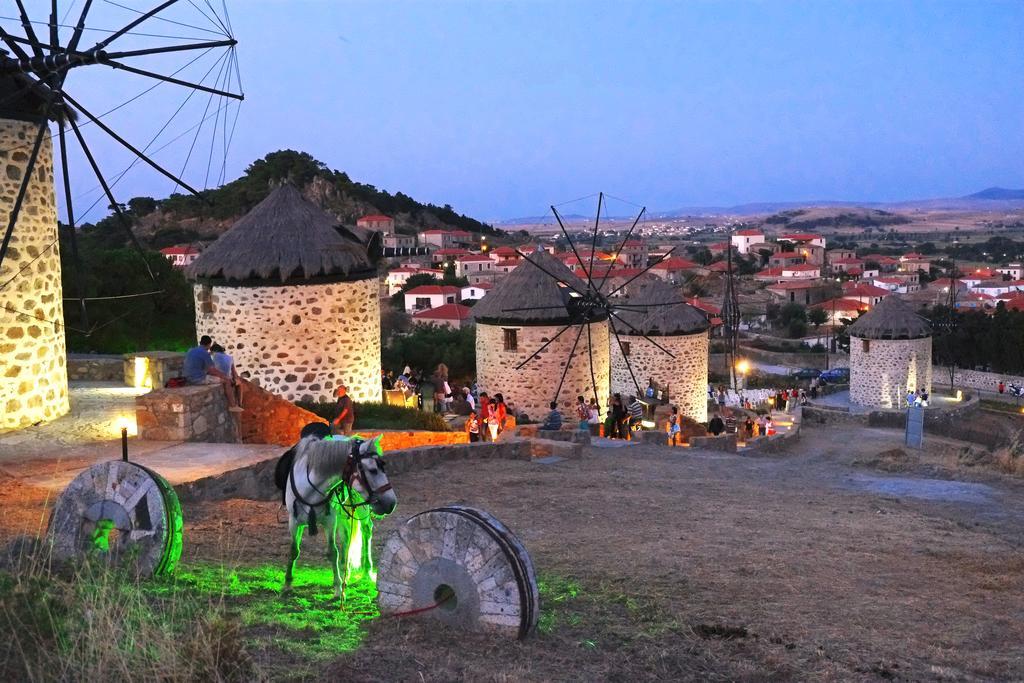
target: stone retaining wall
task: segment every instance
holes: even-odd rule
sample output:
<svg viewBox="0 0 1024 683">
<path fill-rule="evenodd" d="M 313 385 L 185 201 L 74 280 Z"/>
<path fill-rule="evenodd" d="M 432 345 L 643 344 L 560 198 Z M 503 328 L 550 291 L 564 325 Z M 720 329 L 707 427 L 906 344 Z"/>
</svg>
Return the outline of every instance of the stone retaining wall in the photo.
<svg viewBox="0 0 1024 683">
<path fill-rule="evenodd" d="M 443 463 L 462 460 L 491 459 L 529 460 L 533 458 L 554 455 L 565 457 L 579 457 L 582 452 L 582 445 L 548 440 L 515 438 L 503 442 L 428 446 L 391 451 L 384 450 L 390 477 L 437 466 Z M 258 463 L 221 474 L 182 484 L 175 488 L 181 500 L 188 502 L 201 500 L 206 502 L 237 498 L 257 500 L 280 500 L 281 492 L 276 488 L 273 477 L 277 459 L 272 458 Z M 401 481 L 396 481 L 396 487 L 401 500 Z"/>
<path fill-rule="evenodd" d="M 238 443 L 238 425 L 233 413 L 229 412 L 225 392 L 220 384 L 213 384 L 167 389 L 158 389 L 136 397 L 136 418 L 139 438 L 144 440 L 225 443 Z"/>
<path fill-rule="evenodd" d="M 1024 376 L 972 370 L 957 369 L 955 370 L 954 383 L 956 387 L 964 387 L 986 391 L 997 392 L 999 382 L 1003 381 L 1007 386 L 1011 383 L 1024 387 Z M 937 386 L 948 386 L 949 374 L 948 367 L 935 365 L 933 369 L 933 383 Z"/>
<path fill-rule="evenodd" d="M 184 353 L 161 351 L 146 351 L 124 354 L 122 378 L 126 385 L 142 388 L 162 388 L 170 378 L 184 376 Z"/>
<path fill-rule="evenodd" d="M 122 355 L 93 354 L 69 354 L 67 356 L 67 369 L 69 381 L 124 382 L 124 359 Z"/>
</svg>

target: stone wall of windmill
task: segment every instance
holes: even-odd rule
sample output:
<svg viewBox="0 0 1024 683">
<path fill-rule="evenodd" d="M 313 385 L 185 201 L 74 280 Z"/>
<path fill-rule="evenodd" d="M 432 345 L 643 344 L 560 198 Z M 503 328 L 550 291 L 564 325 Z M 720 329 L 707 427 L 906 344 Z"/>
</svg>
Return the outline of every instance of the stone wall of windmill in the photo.
<svg viewBox="0 0 1024 683">
<path fill-rule="evenodd" d="M 208 334 L 231 354 L 241 375 L 262 387 L 290 400 L 332 401 L 336 387 L 344 383 L 355 401 L 381 402 L 382 398 L 380 375 L 381 354 L 379 286 L 376 277 L 357 281 L 283 286 L 194 286 L 197 335 Z"/>
<path fill-rule="evenodd" d="M 9 246 L 0 270 L 0 394 L 0 430 L 17 428 L 57 418 L 69 411 L 61 274 L 53 177 L 52 148 L 49 139 L 44 139 Z M 26 171 L 39 124 L 0 118 L 0 215 L 5 229 Z"/>
<path fill-rule="evenodd" d="M 893 409 L 906 407 L 905 398 L 907 391 L 916 391 L 923 388 L 930 393 L 932 389 L 932 337 L 913 339 L 878 339 L 858 338 L 851 335 L 850 352 L 850 402 L 858 405 Z"/>
<path fill-rule="evenodd" d="M 691 334 L 658 336 L 652 339 L 673 355 L 670 356 L 642 336 L 619 333 L 619 337 L 628 355 L 628 366 L 622 350 L 613 335 L 610 342 L 611 391 L 620 393 L 624 396 L 638 395 L 633 375 L 643 392 L 652 378 L 658 387 L 667 387 L 669 391 L 669 403 L 678 406 L 680 414 L 698 422 L 707 422 L 707 403 L 709 336 L 707 330 Z"/>
<path fill-rule="evenodd" d="M 497 325 L 478 323 L 476 327 L 476 360 L 478 389 L 492 395 L 499 392 L 516 404 L 518 410 L 533 420 L 542 419 L 550 411 L 549 407 L 564 371 L 565 378 L 559 397 L 559 407 L 568 421 L 572 419 L 577 396 L 582 395 L 589 399 L 594 396 L 594 381 L 602 416 L 604 418 L 609 394 L 610 373 L 609 358 L 609 330 L 607 320 L 591 324 L 591 340 L 589 344 L 585 327 L 580 335 L 580 326 L 572 326 L 521 369 L 516 368 L 557 334 L 565 325 Z M 570 353 L 578 335 L 580 340 L 570 362 Z M 593 381 L 590 362 L 591 354 L 593 359 Z"/>
</svg>

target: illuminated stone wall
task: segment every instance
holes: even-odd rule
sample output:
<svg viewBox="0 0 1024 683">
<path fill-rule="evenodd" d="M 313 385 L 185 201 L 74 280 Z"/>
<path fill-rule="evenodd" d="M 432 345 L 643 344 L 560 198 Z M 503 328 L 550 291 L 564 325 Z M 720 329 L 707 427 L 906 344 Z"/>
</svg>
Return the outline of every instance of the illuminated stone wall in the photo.
<svg viewBox="0 0 1024 683">
<path fill-rule="evenodd" d="M 906 404 L 905 399 L 908 388 L 913 391 L 923 387 L 931 394 L 932 388 L 932 341 L 930 337 L 908 340 L 869 340 L 869 349 L 865 352 L 862 338 L 851 337 L 850 350 L 850 402 L 859 405 L 886 408 L 903 408 Z"/>
<path fill-rule="evenodd" d="M 203 285 L 195 284 L 197 336 L 208 334 L 234 357 L 239 374 L 260 386 L 289 400 L 332 401 L 336 387 L 344 383 L 355 401 L 381 402 L 382 390 L 380 377 L 381 357 L 379 285 L 377 277 L 359 281 L 313 285 L 242 287 L 212 286 L 207 297 Z"/>
<path fill-rule="evenodd" d="M 672 353 L 671 357 L 640 336 L 619 334 L 621 341 L 629 344 L 629 363 L 641 390 L 645 390 L 649 379 L 653 379 L 659 387 L 668 386 L 670 403 L 678 406 L 680 414 L 699 422 L 707 422 L 707 402 L 709 335 L 707 331 L 695 334 L 651 337 L 660 345 Z M 636 394 L 636 388 L 618 344 L 613 335 L 610 348 L 612 392 L 620 392 L 625 396 Z"/>
<path fill-rule="evenodd" d="M 552 338 L 564 326 L 541 326 L 489 325 L 477 323 L 476 328 L 476 360 L 478 389 L 490 394 L 503 393 L 507 403 L 511 398 L 519 411 L 526 413 L 533 420 L 542 420 L 550 410 L 549 403 L 553 398 L 580 328 L 570 328 L 519 371 L 515 368 Z M 594 395 L 591 377 L 587 333 L 584 328 L 559 396 L 559 407 L 567 421 L 575 419 L 573 407 L 579 394 L 589 399 Z M 594 351 L 594 373 L 602 418 L 606 413 L 605 408 L 609 394 L 608 322 L 602 322 L 591 325 L 591 334 Z M 517 329 L 517 351 L 504 351 L 504 329 Z"/>
<path fill-rule="evenodd" d="M 64 332 L 61 275 L 53 178 L 52 149 L 49 139 L 44 139 L 7 253 L 0 270 L 0 285 L 14 278 L 0 293 L 0 430 L 16 428 L 54 419 L 69 411 Z M 0 125 L 0 229 L 5 230 L 31 154 L 38 128 L 38 124 L 2 119 Z"/>
</svg>

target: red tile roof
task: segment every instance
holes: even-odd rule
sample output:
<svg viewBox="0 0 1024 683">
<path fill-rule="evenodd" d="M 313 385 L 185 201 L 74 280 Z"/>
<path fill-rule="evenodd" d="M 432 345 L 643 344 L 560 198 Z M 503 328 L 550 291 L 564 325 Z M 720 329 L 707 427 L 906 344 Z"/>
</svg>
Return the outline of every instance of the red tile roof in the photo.
<svg viewBox="0 0 1024 683">
<path fill-rule="evenodd" d="M 373 221 L 392 220 L 392 218 L 388 216 L 381 214 L 372 214 L 360 217 L 357 222 L 360 221 Z"/>
<path fill-rule="evenodd" d="M 803 280 L 801 281 L 793 281 L 781 282 L 770 285 L 765 289 L 774 290 L 780 290 L 784 291 L 806 289 L 823 287 L 825 285 L 821 281 L 815 280 Z"/>
<path fill-rule="evenodd" d="M 190 246 L 173 246 L 160 249 L 160 253 L 167 255 L 183 255 L 200 254 L 199 250 Z"/>
<path fill-rule="evenodd" d="M 406 291 L 404 295 L 422 296 L 437 295 L 460 294 L 460 287 L 449 285 L 422 285 Z"/>
<path fill-rule="evenodd" d="M 760 230 L 752 229 L 744 229 L 746 230 L 741 230 L 734 233 L 734 236 L 764 236 L 764 232 Z"/>
<path fill-rule="evenodd" d="M 873 296 L 886 296 L 890 294 L 889 290 L 881 288 L 869 283 L 844 283 L 843 290 L 848 297 Z"/>
<path fill-rule="evenodd" d="M 467 254 L 456 259 L 460 262 L 485 262 L 492 261 L 491 257 L 485 254 Z"/>
<path fill-rule="evenodd" d="M 798 265 L 784 266 L 782 268 L 783 272 L 788 271 L 802 272 L 815 271 L 820 271 L 820 266 L 809 264 L 796 264 Z"/>
<path fill-rule="evenodd" d="M 681 257 L 670 257 L 652 267 L 652 270 L 662 270 L 666 271 L 695 269 L 701 267 L 697 264 Z"/>
<path fill-rule="evenodd" d="M 771 258 L 803 258 L 803 255 L 798 252 L 792 251 L 781 251 L 773 254 Z"/>
<path fill-rule="evenodd" d="M 817 308 L 829 310 L 844 311 L 857 310 L 857 311 L 869 309 L 868 305 L 856 299 L 844 298 L 837 298 L 810 305 L 811 308 Z"/>
<path fill-rule="evenodd" d="M 440 320 L 465 320 L 471 317 L 472 308 L 459 304 L 446 304 L 434 308 L 412 313 L 412 317 L 417 319 Z"/>
</svg>

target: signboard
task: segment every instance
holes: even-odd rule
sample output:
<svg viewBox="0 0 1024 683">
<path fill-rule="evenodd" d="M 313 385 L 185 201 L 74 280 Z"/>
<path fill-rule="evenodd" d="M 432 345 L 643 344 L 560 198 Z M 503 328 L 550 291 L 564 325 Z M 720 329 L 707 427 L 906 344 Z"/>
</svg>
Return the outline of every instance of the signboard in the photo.
<svg viewBox="0 0 1024 683">
<path fill-rule="evenodd" d="M 909 447 L 918 449 L 923 448 L 924 426 L 924 408 L 920 406 L 912 406 L 907 409 L 907 417 L 905 443 Z"/>
</svg>

